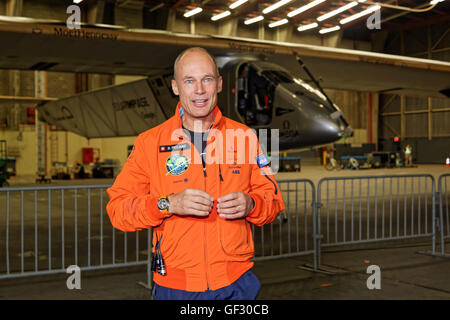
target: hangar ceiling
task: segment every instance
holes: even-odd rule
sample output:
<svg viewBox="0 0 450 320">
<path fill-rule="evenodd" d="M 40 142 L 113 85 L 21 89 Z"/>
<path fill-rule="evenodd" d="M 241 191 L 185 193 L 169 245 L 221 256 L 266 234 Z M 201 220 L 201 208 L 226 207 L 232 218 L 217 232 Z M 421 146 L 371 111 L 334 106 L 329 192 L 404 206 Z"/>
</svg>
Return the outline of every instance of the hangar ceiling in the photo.
<svg viewBox="0 0 450 320">
<path fill-rule="evenodd" d="M 175 9 L 180 16 L 193 9 L 201 7 L 202 11 L 192 16 L 197 20 L 208 20 L 212 23 L 220 23 L 232 18 L 236 18 L 243 23 L 253 18 L 263 17 L 264 26 L 278 28 L 274 23 L 285 24 L 290 24 L 296 28 L 303 26 L 316 26 L 302 32 L 319 35 L 320 30 L 338 27 L 343 30 L 345 38 L 365 38 L 373 31 L 366 27 L 367 18 L 374 13 L 369 13 L 360 18 L 347 22 L 343 19 L 351 20 L 355 15 L 366 10 L 375 9 L 374 5 L 381 4 L 380 21 L 383 31 L 393 31 L 406 30 L 445 22 L 450 20 L 450 8 L 449 1 L 441 1 L 432 5 L 429 0 L 345 0 L 242 0 L 231 1 L 215 0 L 192 1 L 184 0 L 159 1 L 155 0 L 116 0 L 116 6 L 124 8 L 141 8 L 156 13 L 165 9 Z M 211 21 L 212 17 L 227 11 L 231 12 L 229 15 L 216 21 Z M 341 11 L 330 17 L 324 15 L 337 11 Z M 237 7 L 233 9 L 233 3 L 243 2 Z M 403 7 L 402 11 L 397 7 Z"/>
</svg>

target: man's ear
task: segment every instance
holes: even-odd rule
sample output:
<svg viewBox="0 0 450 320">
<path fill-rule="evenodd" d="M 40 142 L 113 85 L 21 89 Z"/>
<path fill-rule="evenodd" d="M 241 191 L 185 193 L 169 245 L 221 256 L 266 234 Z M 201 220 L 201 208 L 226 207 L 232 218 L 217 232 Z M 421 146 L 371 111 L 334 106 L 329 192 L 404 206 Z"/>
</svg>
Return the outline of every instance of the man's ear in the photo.
<svg viewBox="0 0 450 320">
<path fill-rule="evenodd" d="M 179 93 L 176 81 L 173 78 L 171 81 L 172 89 L 175 95 L 179 95 Z"/>
<path fill-rule="evenodd" d="M 223 80 L 221 76 L 219 76 L 218 79 L 217 87 L 217 91 L 219 94 L 222 90 L 222 88 Z"/>
</svg>

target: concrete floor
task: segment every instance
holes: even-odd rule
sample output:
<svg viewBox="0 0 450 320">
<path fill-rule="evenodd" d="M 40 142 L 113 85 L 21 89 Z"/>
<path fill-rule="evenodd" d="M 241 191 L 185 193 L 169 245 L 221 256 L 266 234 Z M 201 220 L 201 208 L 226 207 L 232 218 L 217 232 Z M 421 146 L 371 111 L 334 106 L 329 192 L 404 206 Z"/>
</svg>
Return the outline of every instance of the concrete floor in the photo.
<svg viewBox="0 0 450 320">
<path fill-rule="evenodd" d="M 324 251 L 322 268 L 329 273 L 314 272 L 301 269 L 305 264 L 310 264 L 310 257 L 287 258 L 255 263 L 254 271 L 263 285 L 257 300 L 345 300 L 349 299 L 380 300 L 414 299 L 425 300 L 450 300 L 450 259 L 418 254 L 417 252 L 430 250 L 429 245 L 417 244 L 386 245 L 370 248 Z M 81 273 L 81 289 L 67 290 L 66 281 L 69 275 L 64 274 L 46 277 L 0 281 L 0 299 L 19 299 L 32 300 L 37 299 L 76 300 L 119 299 L 150 300 L 150 291 L 137 284 L 139 281 L 146 282 L 146 272 L 143 266 L 119 270 L 113 273 L 104 271 Z M 380 267 L 381 289 L 367 289 L 367 281 L 370 275 L 366 273 L 369 265 L 376 265 Z"/>
<path fill-rule="evenodd" d="M 314 300 L 337 299 L 450 299 L 450 259 L 420 254 L 416 252 L 431 250 L 431 239 L 423 239 L 419 241 L 397 241 L 347 247 L 323 248 L 322 259 L 322 267 L 325 272 L 313 272 L 301 268 L 306 264 L 312 264 L 312 256 L 305 256 L 255 262 L 254 272 L 261 279 L 262 287 L 258 299 Z M 66 286 L 67 274 L 17 279 L 0 280 L 0 299 L 86 299 L 90 300 L 101 299 L 149 299 L 150 292 L 136 283 L 148 280 L 144 266 L 111 271 L 82 272 L 81 290 L 69 290 Z M 441 174 L 450 173 L 450 169 L 440 165 L 420 165 L 411 168 L 327 171 L 319 166 L 303 166 L 300 173 L 279 172 L 276 176 L 277 180 L 298 179 L 311 179 L 317 187 L 318 180 L 324 177 L 396 175 L 407 174 L 431 174 L 436 180 Z M 366 272 L 369 265 L 378 265 L 381 271 L 381 289 L 368 290 L 366 283 L 369 276 Z M 50 185 L 111 184 L 112 179 L 100 179 L 96 180 L 81 180 L 55 181 Z M 17 176 L 10 181 L 11 187 L 35 185 L 33 177 L 23 177 Z M 448 242 L 445 251 L 449 252 L 450 245 Z"/>
</svg>

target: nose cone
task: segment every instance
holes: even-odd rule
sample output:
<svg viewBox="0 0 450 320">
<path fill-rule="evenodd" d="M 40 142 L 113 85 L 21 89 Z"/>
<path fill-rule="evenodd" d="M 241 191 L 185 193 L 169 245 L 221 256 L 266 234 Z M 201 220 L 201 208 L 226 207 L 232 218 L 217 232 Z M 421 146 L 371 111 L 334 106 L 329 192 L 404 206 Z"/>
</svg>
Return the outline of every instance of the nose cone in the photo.
<svg viewBox="0 0 450 320">
<path fill-rule="evenodd" d="M 348 137 L 352 135 L 352 130 L 345 122 L 340 112 L 333 108 L 329 107 L 329 103 L 324 98 L 317 95 L 312 92 L 307 91 L 294 84 L 281 84 L 276 93 L 275 106 L 281 106 L 295 109 L 295 114 L 289 113 L 280 117 L 285 117 L 291 121 L 295 120 L 298 130 L 298 144 L 305 146 L 312 146 L 330 143 L 334 142 L 342 138 L 344 134 Z"/>
</svg>

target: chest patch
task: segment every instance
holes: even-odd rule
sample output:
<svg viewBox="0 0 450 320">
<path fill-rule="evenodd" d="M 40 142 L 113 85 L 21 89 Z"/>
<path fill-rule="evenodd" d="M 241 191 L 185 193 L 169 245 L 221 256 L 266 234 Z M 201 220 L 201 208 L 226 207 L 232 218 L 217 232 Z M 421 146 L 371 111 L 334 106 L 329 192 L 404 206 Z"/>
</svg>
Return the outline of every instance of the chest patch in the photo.
<svg viewBox="0 0 450 320">
<path fill-rule="evenodd" d="M 172 154 L 166 161 L 166 167 L 167 171 L 166 175 L 170 174 L 175 176 L 180 175 L 187 171 L 189 167 L 189 160 L 185 155 L 176 153 L 177 154 Z"/>
</svg>

